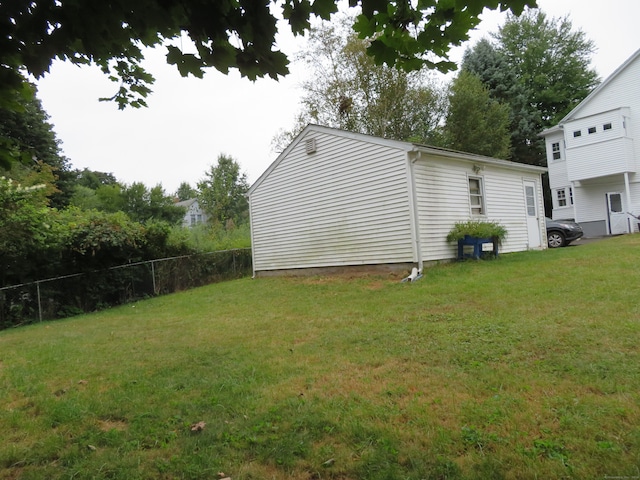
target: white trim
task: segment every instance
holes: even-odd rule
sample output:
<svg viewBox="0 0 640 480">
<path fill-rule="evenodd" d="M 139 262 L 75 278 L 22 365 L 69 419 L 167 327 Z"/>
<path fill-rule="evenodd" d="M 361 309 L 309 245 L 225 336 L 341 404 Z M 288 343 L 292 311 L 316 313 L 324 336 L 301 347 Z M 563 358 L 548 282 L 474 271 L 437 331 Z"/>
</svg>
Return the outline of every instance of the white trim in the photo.
<svg viewBox="0 0 640 480">
<path fill-rule="evenodd" d="M 417 204 L 417 195 L 415 181 L 415 177 L 413 169 L 414 162 L 411 158 L 411 152 L 407 152 L 406 156 L 407 164 L 407 184 L 409 200 L 409 204 L 411 221 L 412 243 L 414 250 L 414 260 L 418 265 L 419 271 L 422 271 L 423 267 L 422 251 L 421 249 L 419 216 Z M 419 158 L 420 154 L 419 152 L 416 157 Z"/>
<path fill-rule="evenodd" d="M 486 200 L 485 181 L 484 176 L 478 175 L 471 175 L 467 174 L 467 181 L 469 204 L 469 213 L 472 218 L 484 217 L 488 216 L 486 204 Z M 480 193 L 479 195 L 474 195 L 475 197 L 479 197 L 481 202 L 480 206 L 481 212 L 479 213 L 474 213 L 474 205 L 471 201 L 472 197 L 471 190 L 470 180 L 478 180 Z M 475 208 L 478 209 L 477 205 Z"/>
</svg>

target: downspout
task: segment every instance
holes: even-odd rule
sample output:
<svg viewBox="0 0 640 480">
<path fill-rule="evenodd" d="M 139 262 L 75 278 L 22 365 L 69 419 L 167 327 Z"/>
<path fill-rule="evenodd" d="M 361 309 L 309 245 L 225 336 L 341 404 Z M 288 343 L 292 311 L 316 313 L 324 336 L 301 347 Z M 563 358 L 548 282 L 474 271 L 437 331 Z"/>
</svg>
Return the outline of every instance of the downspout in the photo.
<svg viewBox="0 0 640 480">
<path fill-rule="evenodd" d="M 419 159 L 421 154 L 419 151 L 412 150 L 406 152 L 407 166 L 407 176 L 409 204 L 411 221 L 411 228 L 412 240 L 414 251 L 414 258 L 417 262 L 418 268 L 415 277 L 422 274 L 423 268 L 423 262 L 420 238 L 420 229 L 417 202 L 417 195 L 415 186 L 414 167 L 413 168 L 415 161 Z"/>
<path fill-rule="evenodd" d="M 248 201 L 249 210 L 250 232 L 251 249 L 252 265 L 252 278 L 256 278 L 255 261 L 254 262 L 255 257 L 254 244 L 255 246 L 254 237 L 253 217 L 252 212 L 252 204 L 251 197 L 249 194 L 245 194 Z"/>
</svg>

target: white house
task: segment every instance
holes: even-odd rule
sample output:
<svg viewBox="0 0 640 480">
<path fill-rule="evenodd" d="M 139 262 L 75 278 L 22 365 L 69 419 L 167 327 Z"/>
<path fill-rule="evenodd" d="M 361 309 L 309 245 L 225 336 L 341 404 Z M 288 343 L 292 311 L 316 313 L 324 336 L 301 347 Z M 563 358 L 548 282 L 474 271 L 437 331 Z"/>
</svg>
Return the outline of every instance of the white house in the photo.
<svg viewBox="0 0 640 480">
<path fill-rule="evenodd" d="M 446 241 L 446 236 L 457 220 L 484 219 L 499 222 L 509 230 L 500 252 L 507 252 L 546 247 L 541 180 L 541 173 L 547 169 L 492 158 L 386 139 L 313 125 L 308 125 L 251 187 L 248 193 L 250 211 L 254 274 L 262 275 L 320 268 L 370 266 L 398 269 L 423 268 L 423 263 L 456 258 L 457 247 Z"/>
<path fill-rule="evenodd" d="M 208 219 L 207 215 L 201 207 L 197 199 L 193 198 L 188 200 L 177 202 L 174 205 L 185 208 L 185 214 L 182 223 L 183 227 L 192 227 L 198 224 L 206 223 Z"/>
<path fill-rule="evenodd" d="M 640 125 L 640 49 L 622 65 L 577 106 L 556 126 L 540 133 L 545 138 L 550 184 L 553 201 L 552 218 L 557 219 L 574 219 L 582 226 L 586 236 L 609 235 L 638 231 L 638 221 L 634 216 L 640 215 Z"/>
</svg>

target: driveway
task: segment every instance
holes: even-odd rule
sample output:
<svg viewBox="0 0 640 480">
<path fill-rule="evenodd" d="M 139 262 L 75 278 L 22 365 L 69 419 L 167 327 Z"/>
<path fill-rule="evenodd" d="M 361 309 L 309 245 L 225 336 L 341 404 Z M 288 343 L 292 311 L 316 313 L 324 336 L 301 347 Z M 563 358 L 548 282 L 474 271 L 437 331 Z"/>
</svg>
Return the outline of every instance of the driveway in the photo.
<svg viewBox="0 0 640 480">
<path fill-rule="evenodd" d="M 569 246 L 578 246 L 582 244 L 587 244 L 602 240 L 609 237 L 610 236 L 597 236 L 595 237 L 583 237 L 578 240 L 572 242 Z"/>
</svg>

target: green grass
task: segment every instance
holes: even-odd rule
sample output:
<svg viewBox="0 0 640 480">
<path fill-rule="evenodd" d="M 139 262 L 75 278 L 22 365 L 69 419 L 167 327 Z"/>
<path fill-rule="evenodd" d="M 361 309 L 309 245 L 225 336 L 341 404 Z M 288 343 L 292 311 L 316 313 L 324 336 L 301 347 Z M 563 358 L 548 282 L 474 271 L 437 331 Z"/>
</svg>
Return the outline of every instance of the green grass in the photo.
<svg viewBox="0 0 640 480">
<path fill-rule="evenodd" d="M 574 247 L 505 255 L 493 261 L 472 261 L 431 267 L 417 283 L 402 283 L 389 276 L 244 279 L 157 298 L 90 315 L 0 332 L 0 479 L 216 479 L 224 474 L 234 479 L 520 479 L 637 477 L 640 464 L 640 264 L 640 235 L 630 235 Z M 191 431 L 196 422 L 206 422 L 203 430 Z"/>
</svg>

